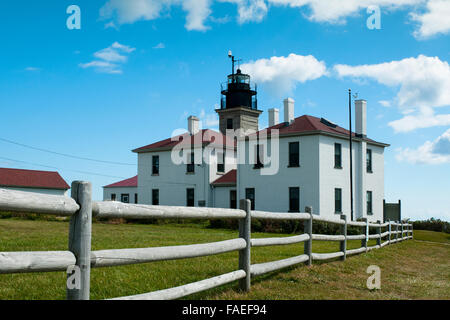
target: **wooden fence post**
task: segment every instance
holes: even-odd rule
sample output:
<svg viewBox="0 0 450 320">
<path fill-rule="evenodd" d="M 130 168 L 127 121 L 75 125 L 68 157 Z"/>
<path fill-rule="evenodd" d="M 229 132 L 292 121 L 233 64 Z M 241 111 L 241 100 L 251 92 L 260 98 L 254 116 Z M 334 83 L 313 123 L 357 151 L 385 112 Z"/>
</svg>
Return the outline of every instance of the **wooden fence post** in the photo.
<svg viewBox="0 0 450 320">
<path fill-rule="evenodd" d="M 67 285 L 67 300 L 89 300 L 90 296 L 90 278 L 91 256 L 91 239 L 92 217 L 92 186 L 90 182 L 74 181 L 71 187 L 71 197 L 79 204 L 80 208 L 70 219 L 69 232 L 69 250 L 76 256 L 76 266 L 79 271 L 79 279 L 74 280 L 79 283 L 79 288 L 70 289 Z M 75 275 L 78 273 L 75 269 Z M 70 275 L 68 275 L 69 280 Z"/>
<path fill-rule="evenodd" d="M 399 229 L 398 226 L 398 222 L 396 222 L 396 235 L 395 239 L 396 237 L 396 242 L 397 242 L 399 237 L 398 234 Z"/>
<path fill-rule="evenodd" d="M 304 221 L 304 233 L 309 235 L 309 240 L 305 241 L 304 244 L 304 254 L 308 255 L 309 259 L 306 261 L 306 265 L 311 266 L 312 264 L 312 239 L 313 219 L 313 211 L 312 207 L 308 206 L 306 207 L 305 208 L 305 213 L 309 213 L 310 217 L 309 219 Z"/>
<path fill-rule="evenodd" d="M 250 290 L 251 282 L 251 201 L 247 199 L 241 199 L 240 202 L 240 209 L 246 211 L 246 217 L 239 220 L 239 237 L 245 239 L 247 244 L 245 248 L 239 251 L 239 269 L 246 271 L 246 277 L 239 280 L 239 284 L 240 290 L 247 292 Z"/>
<path fill-rule="evenodd" d="M 361 220 L 366 223 L 366 226 L 364 227 L 365 233 L 365 238 L 361 240 L 361 247 L 365 247 L 366 249 L 366 253 L 368 250 L 368 243 L 369 239 L 368 238 L 369 230 L 369 226 L 367 218 L 362 218 Z"/>
<path fill-rule="evenodd" d="M 344 235 L 345 239 L 342 241 L 340 241 L 340 252 L 341 250 L 344 254 L 341 258 L 342 262 L 346 260 L 346 255 L 347 237 L 347 224 L 346 215 L 341 215 L 340 218 L 345 221 L 345 224 L 340 226 L 341 235 Z"/>
<path fill-rule="evenodd" d="M 377 245 L 380 246 L 381 249 L 381 226 L 380 226 L 378 227 L 377 228 L 377 232 L 379 236 L 379 238 L 377 238 Z M 379 224 L 381 224 L 381 221 L 379 220 L 376 222 Z"/>
<path fill-rule="evenodd" d="M 413 232 L 413 223 L 411 223 L 411 235 L 412 239 L 411 237 L 412 241 L 414 239 Z"/>
<path fill-rule="evenodd" d="M 388 220 L 389 225 L 388 226 L 389 235 L 388 236 L 388 243 L 390 246 L 391 242 L 391 233 L 392 229 L 391 222 L 392 221 Z"/>
<path fill-rule="evenodd" d="M 399 222 L 401 223 L 401 241 L 405 240 L 403 239 L 404 237 L 404 228 L 403 221 Z"/>
</svg>

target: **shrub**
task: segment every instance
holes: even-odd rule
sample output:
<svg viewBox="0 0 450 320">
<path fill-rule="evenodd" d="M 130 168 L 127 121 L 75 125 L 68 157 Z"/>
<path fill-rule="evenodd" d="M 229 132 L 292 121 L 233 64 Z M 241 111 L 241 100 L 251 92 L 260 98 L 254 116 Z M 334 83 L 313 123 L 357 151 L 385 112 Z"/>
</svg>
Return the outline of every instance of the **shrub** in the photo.
<svg viewBox="0 0 450 320">
<path fill-rule="evenodd" d="M 440 219 L 431 218 L 427 220 L 417 221 L 413 221 L 413 228 L 416 230 L 426 230 L 440 232 L 450 233 L 450 223 L 445 221 L 440 220 Z"/>
</svg>

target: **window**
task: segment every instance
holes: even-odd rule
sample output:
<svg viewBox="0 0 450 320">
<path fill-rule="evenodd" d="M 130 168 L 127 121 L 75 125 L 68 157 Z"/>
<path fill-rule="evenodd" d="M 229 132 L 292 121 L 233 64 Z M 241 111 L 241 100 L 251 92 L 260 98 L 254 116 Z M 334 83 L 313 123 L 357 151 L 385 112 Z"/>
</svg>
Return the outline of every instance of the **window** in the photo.
<svg viewBox="0 0 450 320">
<path fill-rule="evenodd" d="M 231 190 L 230 193 L 230 208 L 233 209 L 237 209 L 237 195 L 236 190 Z"/>
<path fill-rule="evenodd" d="M 300 212 L 300 189 L 297 187 L 290 187 L 289 190 L 289 212 Z"/>
<path fill-rule="evenodd" d="M 195 173 L 195 155 L 193 151 L 191 151 L 188 155 L 187 173 Z"/>
<path fill-rule="evenodd" d="M 342 168 L 342 148 L 341 144 L 335 143 L 335 164 L 335 168 Z"/>
<path fill-rule="evenodd" d="M 246 194 L 246 199 L 251 200 L 251 210 L 255 210 L 255 189 L 253 188 L 246 188 L 245 192 Z"/>
<path fill-rule="evenodd" d="M 255 162 L 254 169 L 258 169 L 264 167 L 263 162 L 264 146 L 259 144 L 258 143 L 255 147 Z"/>
<path fill-rule="evenodd" d="M 299 167 L 299 142 L 292 142 L 290 143 L 289 144 L 289 167 Z"/>
<path fill-rule="evenodd" d="M 111 201 L 116 201 L 116 194 L 112 193 L 114 194 L 111 194 Z"/>
<path fill-rule="evenodd" d="M 372 191 L 367 191 L 367 215 L 371 215 L 373 214 L 372 207 Z"/>
<path fill-rule="evenodd" d="M 153 189 L 152 192 L 152 205 L 159 205 L 159 189 Z"/>
<path fill-rule="evenodd" d="M 335 213 L 342 213 L 342 189 L 338 188 L 336 188 L 335 191 Z"/>
<path fill-rule="evenodd" d="M 195 205 L 195 190 L 190 188 L 186 190 L 186 202 L 188 207 L 194 207 Z"/>
<path fill-rule="evenodd" d="M 368 173 L 372 173 L 372 151 L 371 149 L 367 149 L 366 154 L 366 163 L 367 171 Z"/>
<path fill-rule="evenodd" d="M 138 195 L 139 194 L 135 193 L 134 198 L 134 203 L 137 204 L 138 202 Z"/>
<path fill-rule="evenodd" d="M 234 119 L 231 118 L 227 119 L 227 124 L 226 128 L 229 129 L 233 129 L 233 120 Z"/>
<path fill-rule="evenodd" d="M 225 171 L 225 152 L 218 152 L 217 155 L 217 172 L 224 173 Z"/>
<path fill-rule="evenodd" d="M 125 203 L 129 203 L 129 194 L 121 194 L 121 202 Z"/>
<path fill-rule="evenodd" d="M 159 156 L 153 156 L 152 159 L 152 175 L 159 175 Z"/>
</svg>

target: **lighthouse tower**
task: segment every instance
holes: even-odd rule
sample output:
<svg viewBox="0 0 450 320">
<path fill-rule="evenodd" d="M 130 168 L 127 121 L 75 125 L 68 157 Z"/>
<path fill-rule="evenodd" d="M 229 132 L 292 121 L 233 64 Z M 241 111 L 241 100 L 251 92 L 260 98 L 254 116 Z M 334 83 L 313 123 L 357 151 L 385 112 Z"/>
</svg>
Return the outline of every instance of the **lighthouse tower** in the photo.
<svg viewBox="0 0 450 320">
<path fill-rule="evenodd" d="M 246 131 L 251 130 L 258 131 L 258 119 L 262 111 L 258 110 L 257 103 L 257 96 L 256 85 L 252 88 L 249 75 L 243 74 L 239 68 L 235 73 L 234 66 L 236 61 L 230 51 L 229 55 L 232 60 L 232 74 L 228 75 L 227 83 L 221 86 L 221 108 L 216 110 L 219 116 L 219 128 L 222 134 L 226 134 L 226 130 L 235 130 L 240 129 Z"/>
</svg>

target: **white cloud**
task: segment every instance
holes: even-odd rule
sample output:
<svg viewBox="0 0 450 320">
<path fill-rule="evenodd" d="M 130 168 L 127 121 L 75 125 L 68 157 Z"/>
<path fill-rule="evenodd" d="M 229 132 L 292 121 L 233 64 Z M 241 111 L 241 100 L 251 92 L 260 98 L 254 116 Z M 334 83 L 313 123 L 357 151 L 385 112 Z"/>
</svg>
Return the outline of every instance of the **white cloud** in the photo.
<svg viewBox="0 0 450 320">
<path fill-rule="evenodd" d="M 80 67 L 85 69 L 88 68 L 94 68 L 98 72 L 102 73 L 117 74 L 123 73 L 121 67 L 123 63 L 127 62 L 128 58 L 125 54 L 132 53 L 136 49 L 129 46 L 123 45 L 115 41 L 111 46 L 101 50 L 94 53 L 94 57 L 98 59 L 87 63 L 83 63 L 79 64 Z"/>
<path fill-rule="evenodd" d="M 139 21 L 144 21 L 153 20 L 161 17 L 162 14 L 169 11 L 172 6 L 177 5 L 181 5 L 183 10 L 187 12 L 186 22 L 185 26 L 187 30 L 192 30 L 203 31 L 209 28 L 204 25 L 211 12 L 210 8 L 212 0 L 109 0 L 100 10 L 100 17 L 103 19 L 116 21 L 118 25 L 125 24 L 130 24 Z"/>
<path fill-rule="evenodd" d="M 415 164 L 433 164 L 431 165 L 450 163 L 450 129 L 449 129 L 434 141 L 433 142 L 429 141 L 426 142 L 421 146 L 416 149 L 405 148 L 401 148 L 397 149 L 397 153 L 396 157 L 398 161 L 403 162 L 403 161 Z"/>
<path fill-rule="evenodd" d="M 274 56 L 269 59 L 261 59 L 244 64 L 241 67 L 242 71 L 251 75 L 253 81 L 267 85 L 269 89 L 280 95 L 291 92 L 295 87 L 298 82 L 303 83 L 307 81 L 317 79 L 327 74 L 327 70 L 325 62 L 319 61 L 312 55 L 304 56 L 291 53 L 288 57 L 278 57 Z"/>
<path fill-rule="evenodd" d="M 429 0 L 427 3 L 427 11 L 421 15 L 416 13 L 411 14 L 412 19 L 420 23 L 420 28 L 414 32 L 414 37 L 421 39 L 427 38 L 437 34 L 446 34 L 450 33 L 450 0 Z"/>
<path fill-rule="evenodd" d="M 203 108 L 200 113 L 199 118 L 201 122 L 201 126 L 202 128 L 206 128 L 217 127 L 219 124 L 219 120 L 217 114 L 213 113 L 209 113 L 207 114 Z M 220 107 L 216 106 L 215 105 L 215 109 L 217 109 Z"/>
<path fill-rule="evenodd" d="M 381 101 L 377 101 L 383 106 L 386 107 L 390 107 L 391 105 L 391 101 L 383 100 L 379 100 Z"/>
<path fill-rule="evenodd" d="M 391 87 L 400 87 L 394 102 L 395 101 L 404 115 L 409 114 L 402 119 L 394 121 L 388 124 L 398 132 L 406 132 L 421 128 L 448 124 L 450 115 L 435 115 L 433 108 L 449 106 L 450 104 L 450 67 L 447 61 L 442 61 L 437 57 L 428 57 L 420 54 L 417 58 L 408 58 L 398 61 L 393 61 L 379 64 L 354 66 L 342 65 L 336 65 L 334 69 L 340 77 L 350 77 L 358 79 L 365 78 L 373 79 L 382 84 Z"/>
<path fill-rule="evenodd" d="M 27 67 L 26 66 L 25 71 L 36 72 L 40 71 L 42 69 L 35 67 Z"/>
<path fill-rule="evenodd" d="M 219 0 L 220 2 L 224 2 L 233 3 L 237 5 L 238 13 L 238 22 L 242 24 L 248 22 L 259 22 L 263 20 L 267 13 L 268 9 L 267 2 L 264 0 Z"/>
<path fill-rule="evenodd" d="M 210 16 L 211 12 L 210 8 L 212 0 L 183 0 L 182 3 L 183 10 L 187 12 L 186 22 L 185 26 L 187 30 L 191 30 L 204 31 L 210 28 L 204 25 L 207 18 Z"/>
<path fill-rule="evenodd" d="M 362 10 L 366 10 L 369 6 L 373 5 L 390 10 L 401 8 L 407 6 L 417 5 L 425 2 L 427 0 L 344 0 L 330 0 L 326 1 L 322 0 L 268 0 L 269 3 L 276 5 L 282 5 L 296 8 L 307 7 L 310 9 L 310 13 L 308 17 L 309 20 L 318 22 L 339 23 L 345 23 L 345 19 L 350 16 L 355 15 Z"/>
<path fill-rule="evenodd" d="M 159 43 L 155 46 L 154 45 L 153 49 L 163 49 L 165 48 L 165 44 L 161 42 Z"/>
</svg>

